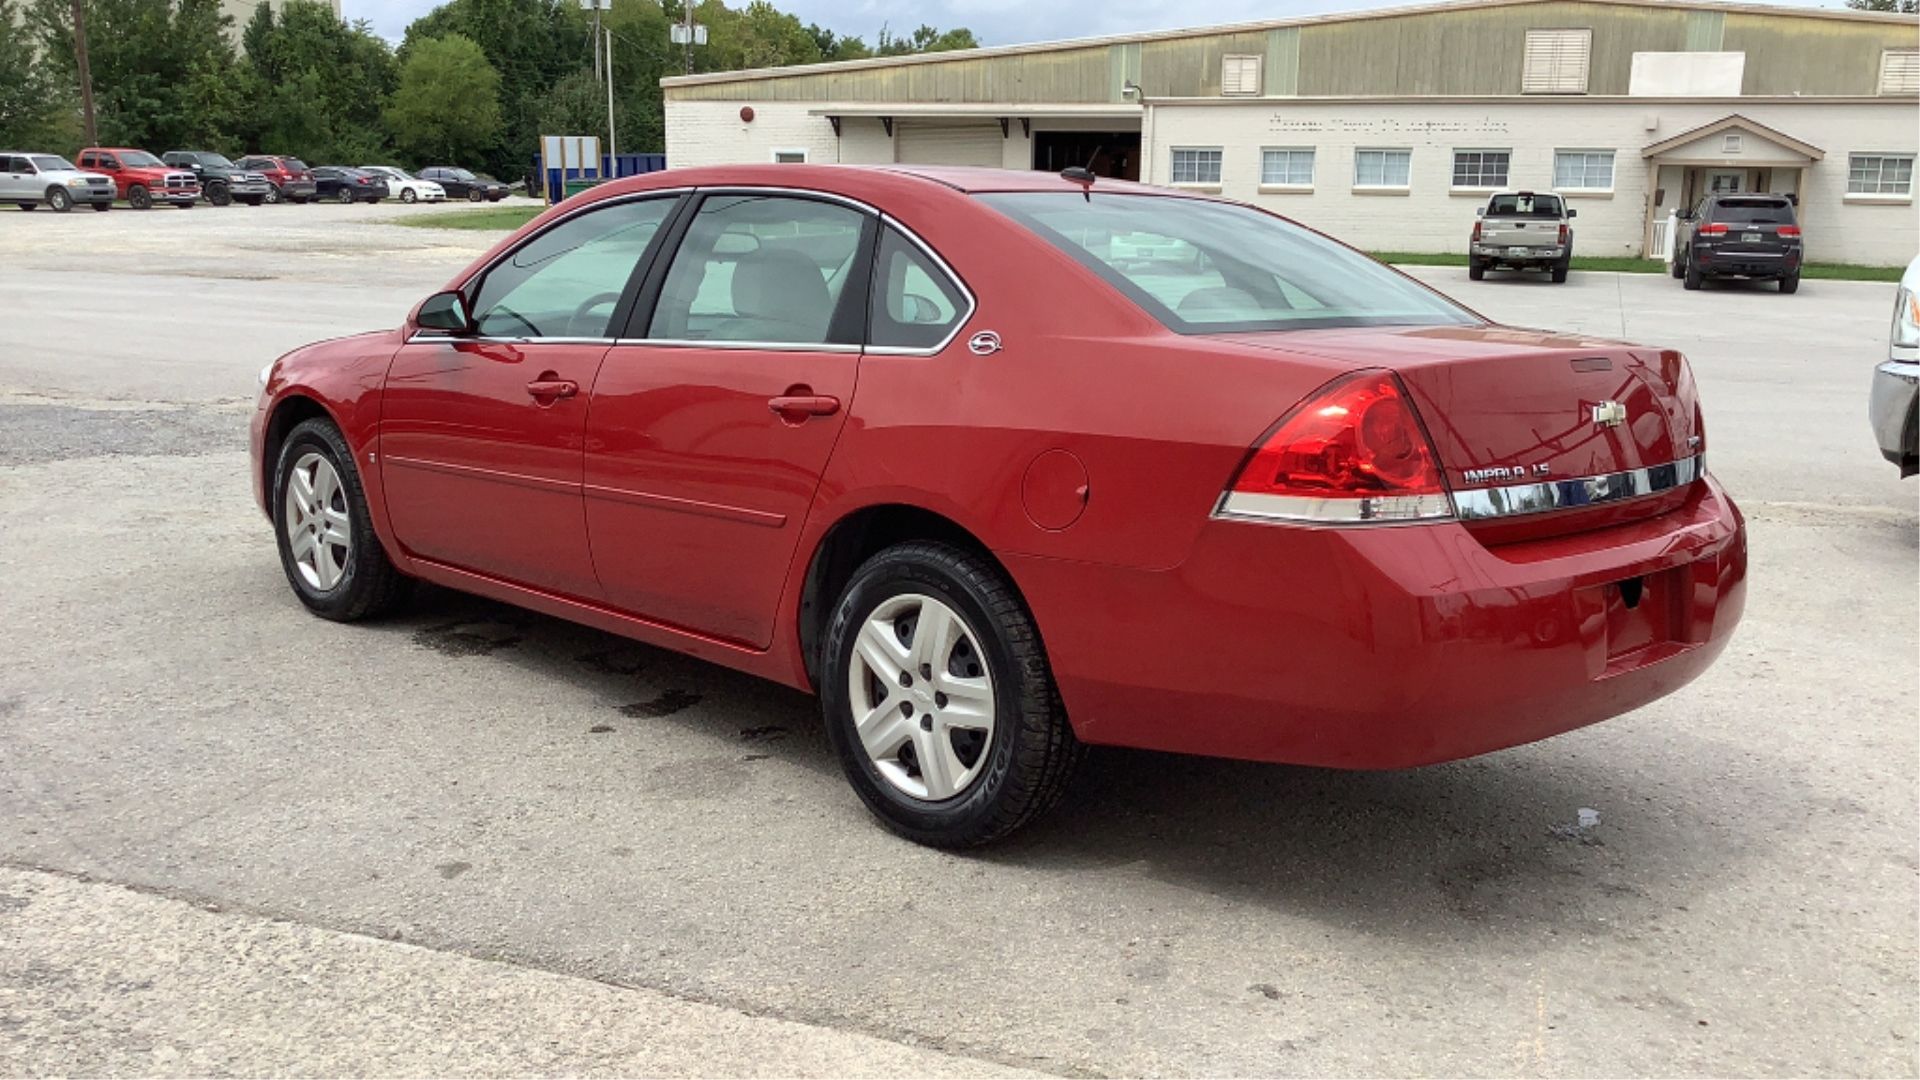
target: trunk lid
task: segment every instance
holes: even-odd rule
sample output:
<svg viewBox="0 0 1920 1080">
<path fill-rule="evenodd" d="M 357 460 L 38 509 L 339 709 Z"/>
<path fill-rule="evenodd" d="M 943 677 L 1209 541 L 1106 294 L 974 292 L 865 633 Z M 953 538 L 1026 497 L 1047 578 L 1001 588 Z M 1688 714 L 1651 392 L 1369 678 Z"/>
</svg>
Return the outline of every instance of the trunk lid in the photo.
<svg viewBox="0 0 1920 1080">
<path fill-rule="evenodd" d="M 1488 245 L 1540 247 L 1559 244 L 1561 223 L 1557 220 L 1501 218 L 1488 217 L 1481 220 L 1481 243 Z"/>
<path fill-rule="evenodd" d="M 1572 480 L 1669 465 L 1695 457 L 1703 447 L 1695 383 L 1681 353 L 1579 336 L 1508 327 L 1361 328 L 1232 335 L 1244 344 L 1338 361 L 1359 368 L 1387 368 L 1400 376 L 1432 440 L 1449 487 L 1455 492 Z M 1634 499 L 1603 516 L 1609 522 L 1662 512 L 1672 500 Z M 1536 523 L 1532 536 L 1566 530 L 1548 519 L 1596 520 L 1574 508 L 1524 515 Z"/>
</svg>

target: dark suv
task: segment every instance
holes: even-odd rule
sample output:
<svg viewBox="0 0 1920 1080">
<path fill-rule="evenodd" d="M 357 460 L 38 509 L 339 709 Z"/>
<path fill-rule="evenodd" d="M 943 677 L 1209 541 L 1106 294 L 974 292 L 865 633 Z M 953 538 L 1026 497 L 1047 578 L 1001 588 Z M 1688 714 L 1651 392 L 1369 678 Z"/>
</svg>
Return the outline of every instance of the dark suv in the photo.
<svg viewBox="0 0 1920 1080">
<path fill-rule="evenodd" d="M 272 155 L 251 155 L 240 160 L 239 167 L 260 172 L 267 177 L 270 187 L 267 202 L 283 202 L 306 203 L 316 196 L 316 185 L 310 169 L 304 162 L 296 158 Z"/>
<path fill-rule="evenodd" d="M 1796 220 L 1794 199 L 1781 195 L 1728 195 L 1706 195 L 1692 210 L 1680 216 L 1673 276 L 1684 279 L 1686 290 L 1699 289 L 1707 277 L 1742 277 L 1777 280 L 1781 293 L 1796 293 L 1800 280 L 1803 257 L 1801 231 Z"/>
</svg>

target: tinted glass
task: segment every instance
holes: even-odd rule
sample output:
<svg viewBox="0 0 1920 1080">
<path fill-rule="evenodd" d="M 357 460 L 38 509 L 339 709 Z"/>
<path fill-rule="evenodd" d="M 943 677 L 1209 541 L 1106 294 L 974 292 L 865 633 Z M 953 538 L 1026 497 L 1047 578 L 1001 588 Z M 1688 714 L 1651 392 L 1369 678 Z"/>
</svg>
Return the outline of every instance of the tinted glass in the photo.
<svg viewBox="0 0 1920 1080">
<path fill-rule="evenodd" d="M 1199 333 L 1383 325 L 1479 325 L 1479 319 L 1436 293 L 1364 255 L 1272 215 L 1238 205 L 1172 197 L 1101 194 L 1002 193 L 982 195 L 980 200 L 1014 219 L 1085 265 L 1176 333 Z"/>
<path fill-rule="evenodd" d="M 131 168 L 150 167 L 158 167 L 164 164 L 149 153 L 141 151 L 134 151 L 124 154 L 122 160 L 124 165 Z"/>
<path fill-rule="evenodd" d="M 14 173 L 29 172 L 28 163 L 25 158 L 6 156 L 0 156 L 0 171 Z"/>
<path fill-rule="evenodd" d="M 832 340 L 833 321 L 860 245 L 865 216 L 845 206 L 813 200 L 761 195 L 722 195 L 706 198 L 674 257 L 647 335 L 655 339 L 736 341 L 793 344 L 825 344 Z"/>
<path fill-rule="evenodd" d="M 74 165 L 66 159 L 53 155 L 35 155 L 30 160 L 42 171 L 74 171 Z"/>
<path fill-rule="evenodd" d="M 1710 220 L 1726 223 L 1757 224 L 1788 224 L 1794 221 L 1792 207 L 1785 200 L 1767 199 L 1723 199 L 1711 211 Z"/>
<path fill-rule="evenodd" d="M 474 298 L 475 321 L 482 336 L 606 338 L 612 313 L 646 249 L 675 202 L 671 197 L 616 204 L 582 214 L 533 237 L 488 272 Z"/>
<path fill-rule="evenodd" d="M 289 158 L 284 160 L 284 165 L 287 170 L 297 172 L 309 171 L 309 166 L 299 159 L 295 158 Z"/>
<path fill-rule="evenodd" d="M 925 253 L 891 227 L 881 233 L 876 257 L 869 314 L 869 345 L 929 349 L 946 339 L 965 311 L 966 298 L 947 276 Z"/>
<path fill-rule="evenodd" d="M 1558 196 L 1547 194 L 1519 195 L 1496 195 L 1489 201 L 1489 216 L 1507 217 L 1557 219 L 1562 214 L 1562 203 Z"/>
</svg>

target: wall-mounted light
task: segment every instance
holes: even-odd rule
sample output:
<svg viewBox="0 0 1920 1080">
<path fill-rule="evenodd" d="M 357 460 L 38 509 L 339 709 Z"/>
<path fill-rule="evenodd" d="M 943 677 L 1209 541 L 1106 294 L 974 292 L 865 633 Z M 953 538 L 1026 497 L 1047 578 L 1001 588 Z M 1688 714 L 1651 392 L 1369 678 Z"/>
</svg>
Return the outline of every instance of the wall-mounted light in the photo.
<svg viewBox="0 0 1920 1080">
<path fill-rule="evenodd" d="M 1138 97 L 1141 93 L 1141 88 L 1135 83 L 1131 79 L 1123 80 L 1122 92 L 1124 97 Z"/>
</svg>

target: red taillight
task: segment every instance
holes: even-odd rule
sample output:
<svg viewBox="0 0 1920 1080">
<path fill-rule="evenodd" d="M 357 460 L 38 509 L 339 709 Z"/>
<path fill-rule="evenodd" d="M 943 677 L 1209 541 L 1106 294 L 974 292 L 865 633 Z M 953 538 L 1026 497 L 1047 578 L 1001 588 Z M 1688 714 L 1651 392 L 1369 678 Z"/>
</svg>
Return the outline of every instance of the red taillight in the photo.
<svg viewBox="0 0 1920 1080">
<path fill-rule="evenodd" d="M 1782 225 L 1777 228 L 1777 236 L 1785 238 L 1797 238 L 1801 236 L 1801 231 L 1797 225 Z"/>
<path fill-rule="evenodd" d="M 1563 223 L 1558 226 L 1557 242 L 1563 245 L 1567 243 L 1569 239 L 1569 227 Z"/>
<path fill-rule="evenodd" d="M 1476 221 L 1473 226 L 1470 238 L 1472 242 L 1479 242 L 1482 238 L 1482 222 Z"/>
<path fill-rule="evenodd" d="M 1449 518 L 1454 512 L 1435 453 L 1398 379 L 1389 372 L 1374 370 L 1347 375 L 1324 387 L 1281 419 L 1254 450 L 1221 499 L 1217 512 L 1219 516 L 1330 523 L 1354 523 Z"/>
<path fill-rule="evenodd" d="M 1723 223 L 1706 223 L 1699 226 L 1698 231 L 1699 235 L 1708 236 L 1719 236 L 1727 234 L 1728 226 Z"/>
</svg>

